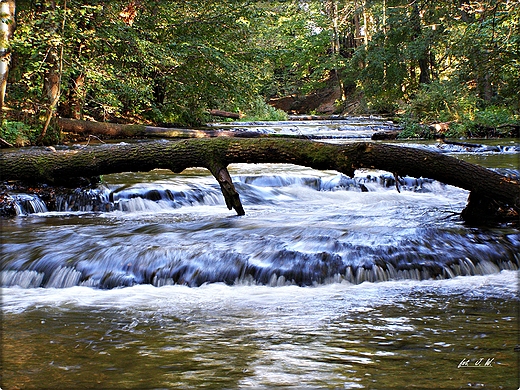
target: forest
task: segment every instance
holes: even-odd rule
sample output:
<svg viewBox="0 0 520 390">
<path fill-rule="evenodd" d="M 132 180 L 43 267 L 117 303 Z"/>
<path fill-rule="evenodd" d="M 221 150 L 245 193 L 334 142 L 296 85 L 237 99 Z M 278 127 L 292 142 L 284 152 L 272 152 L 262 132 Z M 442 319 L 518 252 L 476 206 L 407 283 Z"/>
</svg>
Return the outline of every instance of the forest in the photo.
<svg viewBox="0 0 520 390">
<path fill-rule="evenodd" d="M 1 138 L 4 143 L 17 146 L 60 143 L 64 139 L 56 118 L 68 118 L 104 122 L 193 127 L 215 120 L 208 112 L 216 109 L 239 114 L 249 120 L 285 119 L 288 113 L 357 115 L 384 114 L 404 125 L 404 137 L 429 137 L 433 124 L 438 123 L 447 137 L 509 136 L 518 134 L 520 106 L 520 3 L 516 0 L 376 0 L 220 0 L 196 1 L 122 0 L 106 1 L 54 0 L 9 0 L 1 2 L 0 78 Z"/>
</svg>

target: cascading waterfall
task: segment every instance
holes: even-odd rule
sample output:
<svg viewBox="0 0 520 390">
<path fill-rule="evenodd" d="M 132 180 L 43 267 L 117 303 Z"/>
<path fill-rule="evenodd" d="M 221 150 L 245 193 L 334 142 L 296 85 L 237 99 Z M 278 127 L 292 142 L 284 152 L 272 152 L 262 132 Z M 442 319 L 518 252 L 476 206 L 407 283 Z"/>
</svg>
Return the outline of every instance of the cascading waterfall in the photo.
<svg viewBox="0 0 520 390">
<path fill-rule="evenodd" d="M 43 213 L 48 211 L 47 207 L 44 201 L 40 197 L 36 195 L 22 194 L 16 194 L 14 195 L 9 195 L 5 202 L 9 208 L 13 209 L 15 214 L 19 216 L 25 216 L 29 214 L 39 213 Z"/>
<path fill-rule="evenodd" d="M 292 165 L 266 164 L 237 164 L 228 167 L 247 215 L 239 216 L 227 209 L 218 184 L 206 169 L 190 168 L 178 175 L 166 170 L 105 175 L 99 188 L 84 190 L 39 189 L 41 197 L 22 193 L 33 190 L 6 183 L 0 197 L 10 208 L 1 221 L 0 289 L 2 294 L 2 388 L 200 388 L 291 388 L 402 389 L 410 385 L 410 374 L 419 388 L 517 388 L 518 287 L 520 242 L 518 225 L 477 226 L 464 224 L 459 215 L 467 203 L 469 192 L 425 178 L 397 178 L 387 172 L 360 169 L 352 179 L 333 171 L 318 171 Z M 376 131 L 396 129 L 391 123 L 373 118 L 351 118 L 346 121 L 227 124 L 223 126 L 256 128 L 261 132 L 308 135 L 335 143 L 368 137 Z M 499 171 L 509 177 L 518 177 L 519 140 L 486 140 L 483 147 L 405 141 L 407 146 L 432 148 Z"/>
<path fill-rule="evenodd" d="M 70 225 L 39 233 L 40 242 L 17 242 L 6 245 L 0 278 L 1 286 L 18 286 L 26 288 L 86 286 L 104 288 L 149 284 L 156 286 L 179 284 L 193 286 L 217 282 L 229 284 L 292 285 L 306 286 L 342 282 L 355 284 L 406 279 L 418 280 L 452 278 L 458 276 L 481 275 L 519 268 L 520 237 L 516 231 L 499 229 L 484 232 L 462 226 L 456 216 L 468 195 L 463 191 L 428 179 L 407 177 L 399 179 L 398 187 L 404 192 L 397 194 L 395 176 L 382 172 L 364 172 L 353 178 L 338 174 L 309 175 L 294 166 L 295 174 L 278 174 L 238 173 L 233 179 L 247 211 L 246 217 L 222 216 L 224 203 L 217 184 L 210 181 L 201 183 L 160 181 L 119 187 L 106 185 L 96 190 L 79 191 L 56 199 L 57 209 L 71 218 L 82 216 L 87 223 L 76 221 Z M 33 206 L 32 210 L 45 218 L 47 209 Z M 41 204 L 31 196 L 30 204 Z M 28 198 L 20 197 L 20 201 L 29 202 Z"/>
<path fill-rule="evenodd" d="M 106 186 L 101 186 L 97 189 L 79 189 L 67 194 L 60 194 L 56 196 L 56 212 L 102 212 L 121 211 L 125 212 L 146 211 L 158 211 L 162 209 L 175 208 L 200 204 L 216 205 L 222 203 L 221 193 L 216 184 L 209 186 L 191 185 L 182 190 L 163 184 L 157 184 L 153 186 L 134 186 L 112 190 Z M 377 191 L 377 187 L 392 188 L 396 186 L 396 181 L 393 175 L 386 173 L 380 173 L 376 175 L 369 175 L 350 178 L 341 174 L 325 179 L 318 177 L 295 177 L 280 175 L 240 175 L 233 178 L 237 187 L 248 190 L 243 184 L 259 187 L 285 187 L 293 185 L 298 185 L 320 191 L 350 190 L 359 191 L 369 191 L 368 187 Z M 10 201 L 16 211 L 16 215 L 23 216 L 31 214 L 48 212 L 45 202 L 36 195 L 18 194 L 11 197 Z M 441 188 L 442 184 L 430 179 L 405 177 L 398 180 L 398 187 L 407 190 L 417 192 L 430 192 L 433 185 Z M 255 197 L 254 190 L 244 196 Z"/>
<path fill-rule="evenodd" d="M 520 240 L 518 225 L 474 226 L 463 223 L 459 215 L 467 203 L 469 192 L 425 178 L 396 178 L 386 171 L 358 170 L 354 179 L 334 172 L 280 164 L 237 164 L 228 167 L 247 215 L 239 216 L 227 209 L 217 182 L 206 169 L 190 168 L 178 175 L 166 170 L 105 175 L 99 188 L 76 190 L 37 188 L 39 196 L 14 183 L 5 183 L 0 199 L 10 210 L 1 210 L 0 275 L 2 298 L 2 388 L 199 388 L 290 388 L 400 389 L 409 386 L 411 375 L 419 388 L 517 388 L 518 287 Z M 353 118 L 337 121 L 226 124 L 221 127 L 256 129 L 263 133 L 308 135 L 331 143 L 367 138 L 377 130 L 396 130 L 393 124 L 377 118 Z M 512 178 L 518 178 L 519 140 L 484 140 L 485 145 L 473 146 L 432 142 L 406 142 L 407 146 L 435 149 L 490 168 Z"/>
</svg>

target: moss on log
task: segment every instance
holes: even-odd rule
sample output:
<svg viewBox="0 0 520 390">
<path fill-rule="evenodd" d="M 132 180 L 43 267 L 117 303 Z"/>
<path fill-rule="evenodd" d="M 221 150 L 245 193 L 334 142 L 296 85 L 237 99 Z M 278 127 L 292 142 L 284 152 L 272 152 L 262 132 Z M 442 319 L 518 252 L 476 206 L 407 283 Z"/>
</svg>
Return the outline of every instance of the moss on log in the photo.
<svg viewBox="0 0 520 390">
<path fill-rule="evenodd" d="M 91 135 L 112 138 L 133 138 L 137 137 L 144 138 L 164 138 L 179 139 L 202 138 L 229 137 L 251 138 L 272 137 L 278 137 L 278 134 L 263 134 L 253 131 L 239 130 L 192 129 L 165 127 L 158 127 L 141 124 L 120 124 L 105 122 L 101 122 L 78 120 L 66 118 L 57 118 L 57 124 L 61 131 L 81 135 Z M 300 136 L 292 136 L 295 138 L 304 138 Z"/>
<path fill-rule="evenodd" d="M 355 170 L 361 168 L 372 168 L 385 170 L 400 176 L 408 175 L 433 179 L 468 190 L 481 205 L 494 202 L 516 213 L 520 212 L 520 183 L 483 167 L 442 154 L 413 148 L 367 142 L 340 145 L 314 142 L 309 140 L 270 138 L 256 139 L 215 138 L 211 139 L 188 139 L 180 141 L 159 141 L 130 144 L 110 144 L 86 147 L 82 149 L 57 151 L 52 149 L 33 149 L 5 152 L 0 155 L 0 180 L 19 180 L 32 183 L 62 184 L 71 178 L 90 177 L 119 172 L 148 171 L 158 168 L 168 169 L 178 173 L 189 167 L 204 167 L 210 170 L 220 184 L 228 207 L 236 210 L 239 215 L 245 213 L 227 170 L 228 165 L 234 163 L 289 163 L 322 170 L 335 170 L 352 177 Z M 471 220 L 482 207 L 466 212 L 466 219 Z"/>
<path fill-rule="evenodd" d="M 159 127 L 149 126 L 141 124 L 120 124 L 104 122 L 85 121 L 66 118 L 57 118 L 58 127 L 63 131 L 78 134 L 101 136 L 116 138 L 147 137 L 176 138 L 204 138 L 222 136 L 230 136 L 229 132 L 221 132 L 213 130 L 206 130 Z"/>
</svg>

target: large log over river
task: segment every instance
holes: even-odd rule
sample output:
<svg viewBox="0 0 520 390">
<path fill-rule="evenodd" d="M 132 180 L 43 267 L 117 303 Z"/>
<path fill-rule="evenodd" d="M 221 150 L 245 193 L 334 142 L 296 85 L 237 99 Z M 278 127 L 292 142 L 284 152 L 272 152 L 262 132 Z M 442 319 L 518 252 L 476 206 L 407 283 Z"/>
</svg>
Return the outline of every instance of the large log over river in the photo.
<svg viewBox="0 0 520 390">
<path fill-rule="evenodd" d="M 193 139 L 178 141 L 161 141 L 133 144 L 112 144 L 73 150 L 35 149 L 3 153 L 0 159 L 0 180 L 21 180 L 27 182 L 61 184 L 78 177 L 90 177 L 119 172 L 145 172 L 157 168 L 165 168 L 177 173 L 191 167 L 204 167 L 209 169 L 219 183 L 229 209 L 234 208 L 240 216 L 245 213 L 226 166 L 233 163 L 290 163 L 317 169 L 330 169 L 352 176 L 355 170 L 361 168 L 374 168 L 388 171 L 400 176 L 406 175 L 430 178 L 471 191 L 468 206 L 463 214 L 464 219 L 471 220 L 484 211 L 507 209 L 517 214 L 520 209 L 520 184 L 488 169 L 439 153 L 412 148 L 368 142 L 362 142 L 339 145 L 292 139 L 220 139 Z"/>
</svg>

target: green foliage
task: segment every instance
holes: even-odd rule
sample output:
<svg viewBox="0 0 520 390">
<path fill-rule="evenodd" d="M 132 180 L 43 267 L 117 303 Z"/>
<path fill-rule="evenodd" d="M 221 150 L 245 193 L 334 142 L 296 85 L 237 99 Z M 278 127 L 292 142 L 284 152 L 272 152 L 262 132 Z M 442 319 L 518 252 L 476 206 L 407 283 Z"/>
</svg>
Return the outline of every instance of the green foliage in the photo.
<svg viewBox="0 0 520 390">
<path fill-rule="evenodd" d="M 36 129 L 31 127 L 23 122 L 15 121 L 3 120 L 0 127 L 0 137 L 9 143 L 14 146 L 21 147 L 30 145 L 36 140 L 40 133 L 42 129 Z"/>
<path fill-rule="evenodd" d="M 264 77 L 260 92 L 266 97 L 277 97 L 295 94 L 305 94 L 323 86 L 330 74 L 330 70 L 337 67 L 334 57 L 326 53 L 330 49 L 331 35 L 327 25 L 328 21 L 320 2 L 275 1 L 277 2 L 267 2 L 261 6 L 263 18 L 263 24 L 259 29 L 260 34 L 256 43 L 264 56 Z"/>
<path fill-rule="evenodd" d="M 491 136 L 496 137 L 502 137 L 509 136 L 511 128 L 504 125 L 520 125 L 520 115 L 514 115 L 512 111 L 504 107 L 490 106 L 476 111 L 473 118 L 464 120 L 459 123 L 454 123 L 450 128 L 450 132 L 446 135 L 453 137 L 458 137 L 462 136 L 471 137 L 483 137 L 483 138 Z"/>
<path fill-rule="evenodd" d="M 258 12 L 257 7 L 246 7 L 247 1 L 163 2 L 136 3 L 124 1 L 105 2 L 95 1 L 87 3 L 77 0 L 70 0 L 66 3 L 57 1 L 55 11 L 33 2 L 20 2 L 17 8 L 18 27 L 13 44 L 15 59 L 9 86 L 9 97 L 27 107 L 36 102 L 37 110 L 44 110 L 46 102 L 42 86 L 50 66 L 48 54 L 55 49 L 63 49 L 63 68 L 61 88 L 61 105 L 62 111 L 74 99 L 82 104 L 81 111 L 97 120 L 112 120 L 121 117 L 138 115 L 151 120 L 172 121 L 183 124 L 199 123 L 204 120 L 206 109 L 240 104 L 257 94 L 264 55 L 257 52 L 251 35 L 256 29 L 253 25 Z M 84 75 L 84 84 L 78 89 L 75 82 L 79 75 Z"/>
<path fill-rule="evenodd" d="M 451 117 L 445 122 L 450 122 L 448 129 L 443 135 L 448 138 L 475 137 L 485 138 L 490 137 L 506 137 L 510 135 L 511 127 L 506 125 L 520 125 L 520 116 L 516 115 L 510 110 L 504 107 L 490 106 L 483 109 L 473 109 L 473 116 L 466 116 L 462 115 L 457 118 Z M 399 134 L 399 138 L 415 138 L 430 139 L 439 135 L 432 127 L 425 124 L 414 117 L 407 113 L 399 121 L 404 130 Z"/>
<path fill-rule="evenodd" d="M 452 134 L 477 134 L 491 123 L 501 123 L 507 110 L 509 119 L 520 111 L 520 64 L 518 60 L 520 43 L 520 8 L 513 3 L 488 0 L 465 2 L 418 0 L 413 2 L 401 0 L 346 2 L 324 0 L 284 1 L 219 0 L 171 2 L 114 0 L 110 2 L 73 0 L 49 2 L 21 0 L 17 2 L 17 26 L 10 49 L 13 54 L 7 89 L 7 105 L 30 114 L 39 121 L 44 118 L 50 103 L 44 87 L 49 74 L 61 63 L 59 115 L 79 115 L 89 119 L 112 121 L 137 120 L 166 124 L 197 125 L 209 120 L 207 109 L 240 110 L 255 119 L 284 119 L 285 115 L 265 104 L 270 97 L 307 94 L 321 88 L 342 86 L 351 99 L 364 98 L 359 106 L 370 112 L 405 112 L 406 131 L 413 136 L 427 135 L 416 123 L 453 121 Z M 59 135 L 51 132 L 49 142 L 59 139 Z"/>
<path fill-rule="evenodd" d="M 256 99 L 252 100 L 248 106 L 245 110 L 245 117 L 242 119 L 245 121 L 282 121 L 287 120 L 288 116 L 284 111 L 275 108 L 266 103 L 262 97 L 257 97 Z"/>
<path fill-rule="evenodd" d="M 420 122 L 438 122 L 459 121 L 467 118 L 472 119 L 475 114 L 479 100 L 466 89 L 461 89 L 457 84 L 453 83 L 435 81 L 430 84 L 424 84 L 406 107 L 406 111 L 409 116 Z"/>
<path fill-rule="evenodd" d="M 484 109 L 476 111 L 474 119 L 475 123 L 484 127 L 496 127 L 501 125 L 518 123 L 520 119 L 518 115 L 515 116 L 512 111 L 504 107 L 490 106 Z"/>
<path fill-rule="evenodd" d="M 408 116 L 401 117 L 399 122 L 402 127 L 402 131 L 398 135 L 398 139 L 430 139 L 434 137 L 435 133 L 430 126 L 420 123 L 413 119 Z"/>
<path fill-rule="evenodd" d="M 367 107 L 377 111 L 387 111 L 412 104 L 407 109 L 420 120 L 440 121 L 472 119 L 476 109 L 490 105 L 520 109 L 520 99 L 516 91 L 520 90 L 520 65 L 518 61 L 520 37 L 520 8 L 509 2 L 496 2 L 489 0 L 465 3 L 460 7 L 449 1 L 432 2 L 425 0 L 410 2 L 398 0 L 383 2 L 367 2 L 362 11 L 372 21 L 368 26 L 368 45 L 355 48 L 348 64 L 348 80 L 353 80 L 364 93 Z M 429 82 L 434 84 L 428 89 Z"/>
</svg>

